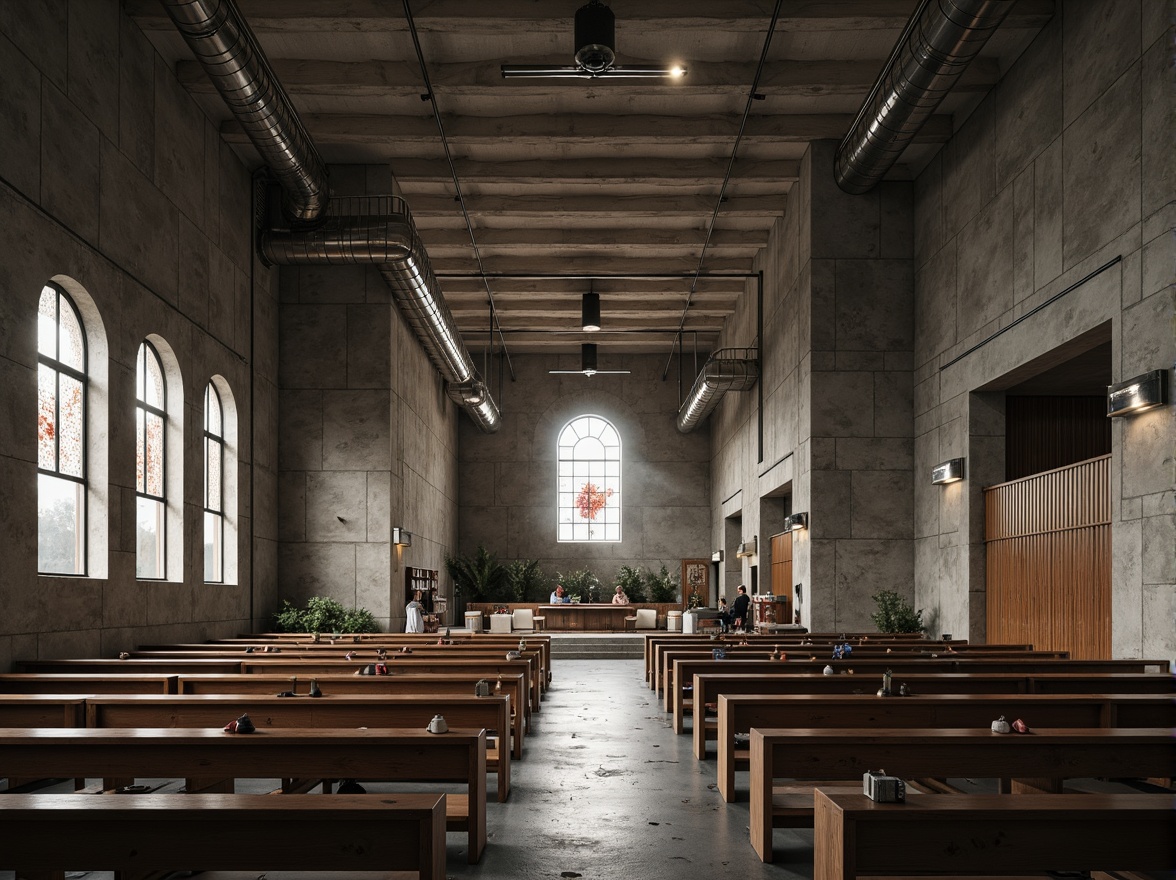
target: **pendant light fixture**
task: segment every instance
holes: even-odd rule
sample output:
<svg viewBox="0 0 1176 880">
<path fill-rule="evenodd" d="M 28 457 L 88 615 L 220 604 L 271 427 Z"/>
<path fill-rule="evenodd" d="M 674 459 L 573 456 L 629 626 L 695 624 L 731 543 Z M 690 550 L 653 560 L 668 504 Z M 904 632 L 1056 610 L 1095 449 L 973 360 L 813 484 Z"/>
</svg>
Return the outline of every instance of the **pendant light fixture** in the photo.
<svg viewBox="0 0 1176 880">
<path fill-rule="evenodd" d="M 600 320 L 601 315 L 600 308 L 600 299 L 599 294 L 591 291 L 583 294 L 582 299 L 582 330 L 586 332 L 597 332 L 601 329 Z"/>
</svg>

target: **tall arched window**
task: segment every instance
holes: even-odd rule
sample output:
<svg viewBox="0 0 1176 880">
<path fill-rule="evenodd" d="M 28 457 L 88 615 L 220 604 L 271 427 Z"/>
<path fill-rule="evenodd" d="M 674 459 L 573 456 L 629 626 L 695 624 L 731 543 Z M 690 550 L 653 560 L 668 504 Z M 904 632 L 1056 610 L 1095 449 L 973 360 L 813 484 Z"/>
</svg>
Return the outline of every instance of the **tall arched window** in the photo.
<svg viewBox="0 0 1176 880">
<path fill-rule="evenodd" d="M 87 497 L 86 425 L 87 419 L 87 351 L 84 329 L 75 304 L 62 288 L 50 283 L 41 290 L 38 313 L 38 571 L 44 573 L 86 575 Z"/>
<path fill-rule="evenodd" d="M 136 459 L 137 525 L 137 577 L 141 579 L 165 579 L 167 570 L 166 493 L 167 477 L 166 468 L 167 392 L 162 363 L 154 345 L 146 341 L 140 345 L 137 357 Z"/>
<path fill-rule="evenodd" d="M 621 538 L 621 445 L 619 435 L 613 425 L 600 416 L 586 415 L 572 419 L 560 433 L 558 443 L 558 540 L 562 542 L 619 542 Z"/>
<path fill-rule="evenodd" d="M 225 437 L 223 408 L 220 396 L 213 383 L 209 382 L 205 393 L 204 445 L 204 581 L 212 583 L 224 583 L 224 503 Z"/>
</svg>

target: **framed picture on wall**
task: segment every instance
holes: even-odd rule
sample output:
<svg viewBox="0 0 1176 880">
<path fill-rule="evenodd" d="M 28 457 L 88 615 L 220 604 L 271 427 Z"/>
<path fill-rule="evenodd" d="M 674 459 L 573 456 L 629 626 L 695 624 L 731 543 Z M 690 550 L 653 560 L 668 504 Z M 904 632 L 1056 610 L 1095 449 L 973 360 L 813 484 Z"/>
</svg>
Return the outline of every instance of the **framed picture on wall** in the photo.
<svg viewBox="0 0 1176 880">
<path fill-rule="evenodd" d="M 707 607 L 709 603 L 709 579 L 711 563 L 706 559 L 691 559 L 681 561 L 681 585 L 683 606 L 684 610 L 694 607 Z"/>
</svg>

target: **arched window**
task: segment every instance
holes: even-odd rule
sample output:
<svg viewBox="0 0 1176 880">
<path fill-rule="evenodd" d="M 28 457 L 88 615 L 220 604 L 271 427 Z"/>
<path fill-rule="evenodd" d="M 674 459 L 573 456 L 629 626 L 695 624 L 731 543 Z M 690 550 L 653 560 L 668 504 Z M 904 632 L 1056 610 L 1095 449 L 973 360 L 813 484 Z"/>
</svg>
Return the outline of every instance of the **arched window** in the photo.
<svg viewBox="0 0 1176 880">
<path fill-rule="evenodd" d="M 141 579 L 165 579 L 167 571 L 166 487 L 167 483 L 167 390 L 163 368 L 158 351 L 152 343 L 145 341 L 140 345 L 137 356 L 136 382 L 137 394 L 136 419 L 137 577 Z"/>
<path fill-rule="evenodd" d="M 86 575 L 87 495 L 86 427 L 87 419 L 87 350 L 84 329 L 75 303 L 58 284 L 48 284 L 41 291 L 38 313 L 38 571 L 42 573 Z"/>
<path fill-rule="evenodd" d="M 224 583 L 224 481 L 225 459 L 224 420 L 223 409 L 220 396 L 213 383 L 209 382 L 206 388 L 205 401 L 204 432 L 204 581 L 212 583 Z"/>
<path fill-rule="evenodd" d="M 599 416 L 586 415 L 572 419 L 560 433 L 558 443 L 558 540 L 562 542 L 619 542 L 621 538 L 621 445 L 619 435 L 613 425 Z"/>
</svg>

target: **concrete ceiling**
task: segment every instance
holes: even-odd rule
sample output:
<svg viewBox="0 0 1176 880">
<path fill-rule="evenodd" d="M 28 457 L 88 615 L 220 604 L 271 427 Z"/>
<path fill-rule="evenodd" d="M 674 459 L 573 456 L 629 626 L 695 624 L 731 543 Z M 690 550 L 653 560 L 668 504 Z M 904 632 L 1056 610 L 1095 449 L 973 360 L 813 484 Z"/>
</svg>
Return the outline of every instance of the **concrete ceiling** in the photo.
<svg viewBox="0 0 1176 880">
<path fill-rule="evenodd" d="M 684 80 L 506 80 L 499 75 L 501 63 L 571 64 L 574 11 L 587 0 L 412 0 L 413 19 L 474 233 L 475 255 L 434 119 L 401 0 L 237 0 L 328 163 L 388 163 L 410 207 L 448 302 L 473 352 L 485 349 L 492 294 L 501 337 L 510 352 L 575 352 L 582 340 L 600 343 L 602 368 L 610 353 L 670 353 L 681 326 L 687 351 L 712 349 L 776 218 L 781 216 L 809 140 L 842 138 L 914 8 L 917 0 L 784 1 L 750 115 L 721 205 L 720 194 L 775 4 L 769 0 L 613 0 L 618 64 L 685 64 Z M 1022 0 L 890 175 L 898 180 L 917 174 L 1053 15 L 1053 0 Z M 249 165 L 259 161 L 155 0 L 128 0 L 128 11 Z M 603 329 L 591 335 L 580 331 L 580 295 L 590 287 L 601 294 Z"/>
</svg>

